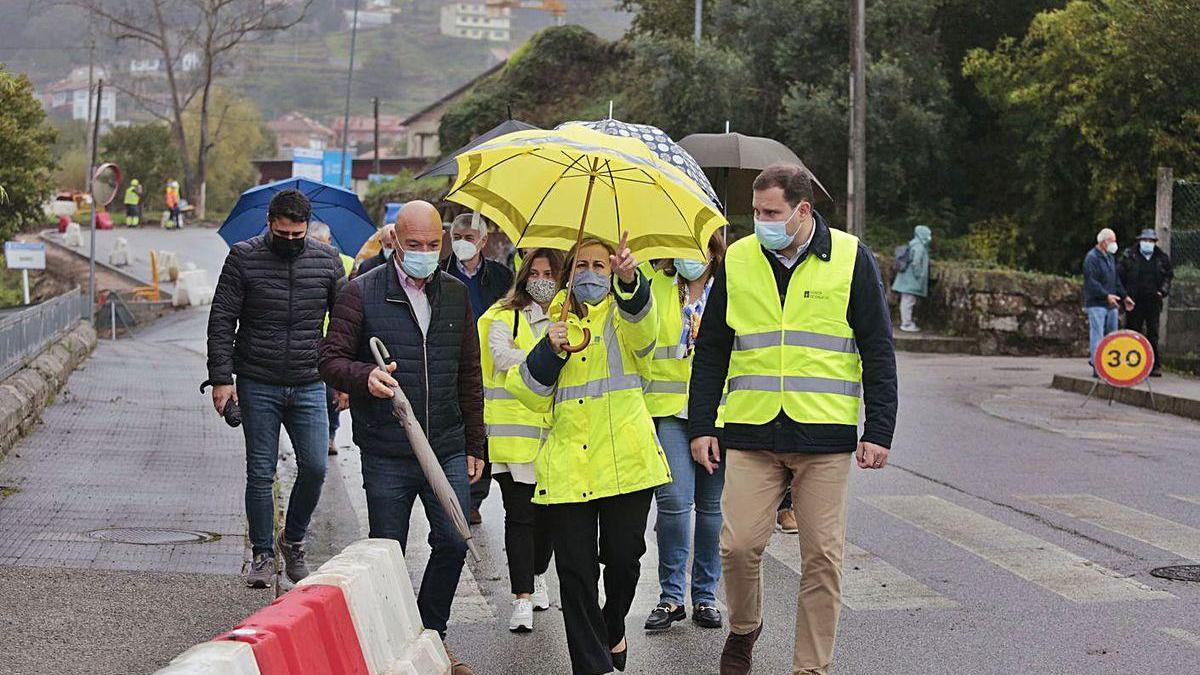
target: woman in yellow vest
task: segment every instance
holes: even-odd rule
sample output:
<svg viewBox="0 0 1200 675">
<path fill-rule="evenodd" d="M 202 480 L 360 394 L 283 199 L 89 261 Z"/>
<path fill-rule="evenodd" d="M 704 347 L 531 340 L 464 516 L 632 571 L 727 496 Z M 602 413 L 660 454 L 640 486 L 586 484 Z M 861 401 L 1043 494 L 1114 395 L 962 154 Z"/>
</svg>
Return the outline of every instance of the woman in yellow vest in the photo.
<svg viewBox="0 0 1200 675">
<path fill-rule="evenodd" d="M 555 317 L 563 303 L 571 303 L 567 322 L 555 322 L 522 364 L 507 374 L 506 388 L 533 411 L 550 414 L 550 432 L 536 459 L 537 483 L 533 502 L 546 505 L 543 514 L 552 539 L 572 668 L 577 675 L 597 675 L 625 669 L 627 653 L 624 623 L 635 593 L 645 542 L 645 527 L 654 488 L 670 481 L 670 472 L 642 393 L 643 378 L 647 377 L 657 334 L 657 318 L 648 281 L 638 270 L 624 238 L 615 250 L 599 240 L 583 240 L 564 279 L 573 278 L 571 298 L 560 292 L 549 312 Z M 580 344 L 586 328 L 592 339 L 580 352 L 568 353 L 563 346 Z M 606 603 L 600 607 L 597 584 L 603 563 Z"/>
<path fill-rule="evenodd" d="M 528 353 L 544 335 L 550 323 L 548 309 L 558 290 L 558 279 L 562 272 L 563 258 L 561 251 L 538 249 L 525 257 L 510 292 L 483 314 L 478 323 L 484 394 L 484 418 L 487 426 L 489 459 L 492 463 L 492 476 L 500 485 L 505 511 L 505 543 L 513 602 L 509 630 L 515 632 L 530 632 L 533 628 L 533 612 L 550 608 L 544 575 L 549 566 L 551 550 L 538 507 L 532 503 L 536 479 L 534 460 L 548 431 L 548 419 L 546 414 L 529 410 L 505 390 L 506 373 L 524 361 Z"/>
<path fill-rule="evenodd" d="M 703 628 L 720 628 L 723 622 L 715 599 L 721 571 L 719 539 L 722 524 L 721 507 L 724 473 L 722 466 L 710 474 L 692 459 L 687 424 L 688 389 L 695 341 L 712 283 L 713 272 L 721 266 L 726 246 L 719 232 L 710 239 L 707 261 L 677 259 L 661 261 L 651 278 L 651 287 L 659 322 L 657 343 L 645 392 L 646 405 L 655 420 L 658 435 L 670 465 L 673 481 L 656 489 L 657 518 L 655 526 L 659 556 L 660 603 L 648 615 L 644 629 L 658 632 L 687 617 L 684 606 L 689 558 L 692 562 L 691 589 L 692 621 Z"/>
</svg>

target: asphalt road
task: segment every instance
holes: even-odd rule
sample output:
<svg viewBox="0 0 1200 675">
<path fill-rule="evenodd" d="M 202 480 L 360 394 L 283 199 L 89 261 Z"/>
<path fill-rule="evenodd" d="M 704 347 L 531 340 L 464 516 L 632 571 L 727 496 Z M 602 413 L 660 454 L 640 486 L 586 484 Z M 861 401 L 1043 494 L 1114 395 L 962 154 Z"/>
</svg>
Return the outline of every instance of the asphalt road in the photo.
<svg viewBox="0 0 1200 675">
<path fill-rule="evenodd" d="M 1151 578 L 1150 568 L 1200 559 L 1200 423 L 1120 405 L 1108 406 L 1047 388 L 1052 372 L 1087 367 L 1068 361 L 900 354 L 901 410 L 891 467 L 881 472 L 852 471 L 845 598 L 834 671 L 853 674 L 1024 673 L 1200 673 L 1200 585 Z M 118 345 L 103 344 L 45 416 L 45 424 L 0 465 L 0 484 L 18 487 L 0 502 L 0 672 L 123 673 L 152 671 L 193 642 L 217 633 L 271 597 L 239 587 L 237 556 L 226 548 L 240 533 L 240 436 L 223 427 L 192 387 L 203 377 L 203 330 L 207 311 L 182 311 Z M 535 633 L 513 636 L 506 630 L 509 602 L 500 499 L 494 490 L 477 533 L 485 559 L 464 573 L 448 636 L 456 651 L 480 673 L 547 675 L 569 672 L 559 610 L 538 613 Z M 656 555 L 651 530 L 638 597 L 629 618 L 629 673 L 714 673 L 724 633 L 684 623 L 663 634 L 646 635 L 639 627 L 657 598 Z M 789 673 L 800 555 L 796 538 L 776 533 L 765 561 L 766 615 L 754 672 Z M 318 562 L 361 534 L 365 517 L 356 450 L 347 448 L 332 462 L 310 545 Z M 79 555 L 79 533 L 107 523 L 220 531 L 220 542 L 172 547 L 170 555 Z M 98 422 L 79 435 L 63 432 L 82 418 L 113 416 L 130 400 L 157 425 L 132 436 Z M 418 511 L 409 543 L 410 572 L 418 579 L 428 553 Z M 114 367 L 131 368 L 144 379 L 104 377 Z M 121 469 L 88 478 L 106 459 Z M 181 439 L 191 439 L 175 464 L 169 458 Z M 185 490 L 204 493 L 188 502 L 169 497 Z M 285 481 L 292 467 L 285 446 L 280 468 Z M 96 507 L 124 508 L 124 516 L 102 515 Z M 97 455 L 81 451 L 91 444 L 107 451 Z"/>
</svg>

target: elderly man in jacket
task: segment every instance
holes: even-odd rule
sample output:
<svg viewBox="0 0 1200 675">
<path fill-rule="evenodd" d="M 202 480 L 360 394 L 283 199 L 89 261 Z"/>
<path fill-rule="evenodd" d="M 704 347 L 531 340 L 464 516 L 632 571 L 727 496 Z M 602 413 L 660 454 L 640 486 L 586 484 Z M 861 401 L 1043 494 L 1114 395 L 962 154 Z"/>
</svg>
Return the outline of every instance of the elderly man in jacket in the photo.
<svg viewBox="0 0 1200 675">
<path fill-rule="evenodd" d="M 328 334 L 322 346 L 320 369 L 327 383 L 339 391 L 349 392 L 355 444 L 360 447 L 371 537 L 395 539 L 406 547 L 412 505 L 419 496 L 429 520 L 431 552 L 418 595 L 418 607 L 424 627 L 436 630 L 444 637 L 467 548 L 422 472 L 402 426 L 392 415 L 391 395 L 394 387 L 402 387 L 465 513 L 470 508 L 469 486 L 482 475 L 484 446 L 483 397 L 479 344 L 467 289 L 463 284 L 438 268 L 443 226 L 436 209 L 425 201 L 408 202 L 398 213 L 393 254 L 388 262 L 354 278 L 344 289 L 332 314 Z M 395 360 L 385 372 L 376 366 L 368 345 L 371 337 L 379 337 Z M 452 657 L 455 675 L 468 675 L 472 671 Z"/>
<path fill-rule="evenodd" d="M 1158 346 L 1160 316 L 1164 300 L 1169 294 L 1173 278 L 1172 263 L 1167 253 L 1157 246 L 1158 236 L 1153 228 L 1140 232 L 1136 247 L 1127 248 L 1118 263 L 1118 274 L 1123 286 L 1134 303 L 1134 309 L 1126 314 L 1126 328 L 1143 333 L 1150 343 L 1156 359 L 1150 376 L 1161 376 Z"/>
<path fill-rule="evenodd" d="M 1098 232 L 1095 245 L 1085 257 L 1083 265 L 1083 299 L 1089 325 L 1089 365 L 1093 365 L 1093 377 L 1096 377 L 1093 361 L 1093 356 L 1100 341 L 1107 334 L 1117 330 L 1119 321 L 1119 308 L 1123 305 L 1127 312 L 1135 308 L 1135 301 L 1128 296 L 1118 274 L 1115 256 L 1118 250 L 1116 235 L 1110 228 L 1104 228 Z"/>
<path fill-rule="evenodd" d="M 282 550 L 287 576 L 296 583 L 308 575 L 302 543 L 321 492 L 326 469 L 328 418 L 325 387 L 318 372 L 317 353 L 325 318 L 344 282 L 343 266 L 333 248 L 307 236 L 311 208 L 308 199 L 295 189 L 279 191 L 269 203 L 267 233 L 233 245 L 227 257 L 215 291 L 208 324 L 208 382 L 213 384 L 213 404 L 220 415 L 231 402 L 240 405 L 246 446 L 247 477 L 245 499 L 253 559 L 245 583 L 254 588 L 267 588 L 275 569 L 274 560 L 276 544 Z M 296 454 L 298 472 L 288 503 L 286 521 L 278 542 L 273 542 L 273 490 L 281 425 L 286 428 Z"/>
</svg>

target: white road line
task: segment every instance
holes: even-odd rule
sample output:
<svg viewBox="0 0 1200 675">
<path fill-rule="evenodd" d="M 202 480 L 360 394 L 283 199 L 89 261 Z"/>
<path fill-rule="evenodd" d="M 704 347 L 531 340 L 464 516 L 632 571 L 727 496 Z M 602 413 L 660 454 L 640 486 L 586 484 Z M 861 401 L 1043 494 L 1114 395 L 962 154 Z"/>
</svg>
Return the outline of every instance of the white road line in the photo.
<svg viewBox="0 0 1200 675">
<path fill-rule="evenodd" d="M 873 554 L 847 541 L 845 545 L 842 582 L 842 602 L 845 607 L 857 611 L 916 609 L 951 609 L 959 607 L 957 603 L 939 594 Z M 766 550 L 769 555 L 799 574 L 802 568 L 799 545 L 796 536 L 775 532 Z"/>
<path fill-rule="evenodd" d="M 496 611 L 483 593 L 469 563 L 464 566 L 448 623 L 455 625 L 496 622 Z M 356 449 L 342 452 L 329 461 L 336 461 L 347 495 L 358 521 L 361 537 L 369 537 L 369 527 L 365 493 L 362 487 L 361 458 L 359 451 Z M 415 590 L 419 590 L 420 583 L 431 552 L 428 542 L 429 526 L 421 501 L 417 499 L 412 510 L 405 560 Z M 349 424 L 343 423 L 338 431 L 338 442 L 342 447 L 351 445 Z"/>
<path fill-rule="evenodd" d="M 1176 628 L 1160 628 L 1159 631 L 1163 633 L 1188 643 L 1193 647 L 1200 648 L 1200 634 L 1185 630 Z"/>
<path fill-rule="evenodd" d="M 1077 519 L 1173 553 L 1192 561 L 1200 560 L 1200 530 L 1089 494 L 1065 494 L 1061 495 L 1033 495 L 1021 496 L 1026 500 Z"/>
<path fill-rule="evenodd" d="M 880 496 L 863 498 L 870 504 L 966 550 L 1020 577 L 1072 601 L 1081 602 L 1107 602 L 1168 599 L 1174 596 L 1122 576 L 1053 544 L 935 496 Z"/>
<path fill-rule="evenodd" d="M 1169 496 L 1175 499 L 1187 502 L 1198 505 L 1200 505 L 1200 495 L 1181 495 L 1171 494 Z"/>
</svg>

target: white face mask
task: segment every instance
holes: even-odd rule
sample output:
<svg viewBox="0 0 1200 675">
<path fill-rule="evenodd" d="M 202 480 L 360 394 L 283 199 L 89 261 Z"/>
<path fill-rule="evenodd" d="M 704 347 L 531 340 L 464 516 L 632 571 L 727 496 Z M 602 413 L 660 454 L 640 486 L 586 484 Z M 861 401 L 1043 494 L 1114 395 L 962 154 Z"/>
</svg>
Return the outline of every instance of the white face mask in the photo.
<svg viewBox="0 0 1200 675">
<path fill-rule="evenodd" d="M 478 254 L 478 249 L 477 245 L 465 239 L 460 239 L 452 241 L 452 250 L 456 257 L 460 261 L 465 261 L 473 259 Z"/>
<path fill-rule="evenodd" d="M 1118 244 L 1114 241 L 1108 243 L 1104 249 L 1110 254 L 1116 254 L 1118 250 Z"/>
</svg>

